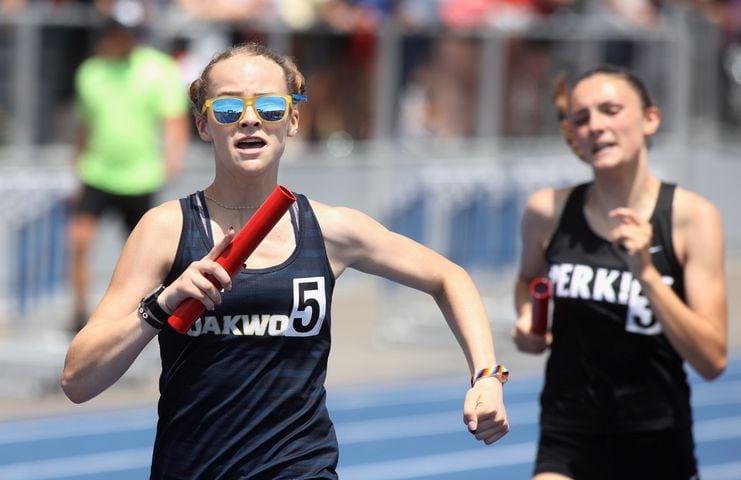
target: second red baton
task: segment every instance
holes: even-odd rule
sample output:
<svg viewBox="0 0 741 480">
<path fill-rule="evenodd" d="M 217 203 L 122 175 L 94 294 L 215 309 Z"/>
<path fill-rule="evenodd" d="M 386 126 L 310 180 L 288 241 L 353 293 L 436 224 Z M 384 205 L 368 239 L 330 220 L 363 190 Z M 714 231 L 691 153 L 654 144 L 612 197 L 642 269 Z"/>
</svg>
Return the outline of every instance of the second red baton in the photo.
<svg viewBox="0 0 741 480">
<path fill-rule="evenodd" d="M 532 322 L 531 332 L 538 335 L 545 335 L 547 329 L 549 313 L 549 303 L 552 291 L 552 286 L 550 280 L 546 277 L 536 277 L 529 285 L 531 300 Z"/>
</svg>

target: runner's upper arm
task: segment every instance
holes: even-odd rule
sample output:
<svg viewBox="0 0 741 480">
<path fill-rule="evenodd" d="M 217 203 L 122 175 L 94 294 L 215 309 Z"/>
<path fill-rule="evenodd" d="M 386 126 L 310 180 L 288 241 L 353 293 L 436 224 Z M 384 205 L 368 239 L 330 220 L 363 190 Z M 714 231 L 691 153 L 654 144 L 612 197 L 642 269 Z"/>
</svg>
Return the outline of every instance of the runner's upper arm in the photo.
<svg viewBox="0 0 741 480">
<path fill-rule="evenodd" d="M 557 189 L 547 188 L 535 192 L 530 198 L 521 219 L 520 232 L 521 240 L 520 277 L 529 280 L 543 274 L 546 265 L 544 253 L 551 238 L 554 233 L 570 189 Z"/>
<path fill-rule="evenodd" d="M 91 321 L 101 318 L 111 319 L 125 315 L 135 308 L 138 301 L 147 293 L 163 282 L 173 263 L 180 237 L 182 226 L 182 213 L 178 201 L 170 201 L 150 210 L 144 215 L 127 240 L 114 270 L 110 283 L 100 303 L 93 313 Z"/>
</svg>

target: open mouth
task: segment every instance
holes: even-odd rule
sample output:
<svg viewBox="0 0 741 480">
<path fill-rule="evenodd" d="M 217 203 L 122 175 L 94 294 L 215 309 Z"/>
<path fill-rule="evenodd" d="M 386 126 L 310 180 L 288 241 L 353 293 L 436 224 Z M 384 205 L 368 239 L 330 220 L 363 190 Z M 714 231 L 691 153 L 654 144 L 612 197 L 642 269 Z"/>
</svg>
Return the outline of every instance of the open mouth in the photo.
<svg viewBox="0 0 741 480">
<path fill-rule="evenodd" d="M 614 144 L 612 143 L 597 143 L 599 144 L 595 144 L 592 150 L 593 154 L 597 154 L 598 153 L 614 146 Z"/>
<path fill-rule="evenodd" d="M 236 143 L 236 147 L 241 150 L 250 150 L 259 149 L 265 146 L 266 142 L 260 139 L 256 138 L 250 138 L 248 139 L 241 140 Z"/>
</svg>

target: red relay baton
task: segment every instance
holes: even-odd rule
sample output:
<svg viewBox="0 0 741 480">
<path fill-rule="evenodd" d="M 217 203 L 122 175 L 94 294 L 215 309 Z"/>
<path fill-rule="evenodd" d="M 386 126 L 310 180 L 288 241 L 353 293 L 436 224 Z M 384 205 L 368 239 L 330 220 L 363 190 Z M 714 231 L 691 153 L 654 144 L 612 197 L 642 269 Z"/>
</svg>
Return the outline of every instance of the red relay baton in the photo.
<svg viewBox="0 0 741 480">
<path fill-rule="evenodd" d="M 552 286 L 550 280 L 546 277 L 536 277 L 530 284 L 532 320 L 531 332 L 538 335 L 545 335 L 548 322 L 548 314 L 549 302 L 552 291 Z"/>
<path fill-rule="evenodd" d="M 286 188 L 279 185 L 274 190 L 215 261 L 221 265 L 232 278 L 238 272 L 247 259 L 277 223 L 297 198 Z M 184 334 L 190 329 L 206 308 L 195 298 L 186 298 L 168 319 L 170 326 L 179 333 Z M 208 277 L 216 287 L 222 288 L 215 279 Z"/>
</svg>

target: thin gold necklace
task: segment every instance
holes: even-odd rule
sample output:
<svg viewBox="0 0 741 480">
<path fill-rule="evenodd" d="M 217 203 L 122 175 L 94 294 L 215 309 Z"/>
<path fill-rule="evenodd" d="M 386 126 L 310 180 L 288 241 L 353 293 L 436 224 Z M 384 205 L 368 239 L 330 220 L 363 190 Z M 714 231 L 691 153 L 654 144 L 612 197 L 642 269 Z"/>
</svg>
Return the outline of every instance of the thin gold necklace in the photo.
<svg viewBox="0 0 741 480">
<path fill-rule="evenodd" d="M 257 209 L 261 206 L 260 205 L 256 206 L 247 206 L 249 205 L 241 206 L 235 206 L 223 204 L 218 201 L 204 192 L 205 198 L 211 201 L 217 205 L 225 209 L 234 210 Z"/>
</svg>

